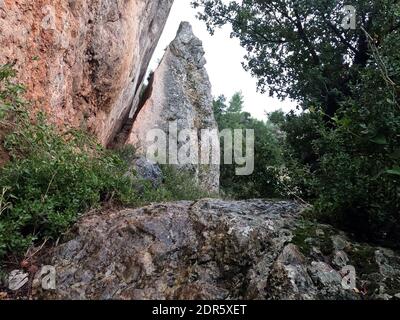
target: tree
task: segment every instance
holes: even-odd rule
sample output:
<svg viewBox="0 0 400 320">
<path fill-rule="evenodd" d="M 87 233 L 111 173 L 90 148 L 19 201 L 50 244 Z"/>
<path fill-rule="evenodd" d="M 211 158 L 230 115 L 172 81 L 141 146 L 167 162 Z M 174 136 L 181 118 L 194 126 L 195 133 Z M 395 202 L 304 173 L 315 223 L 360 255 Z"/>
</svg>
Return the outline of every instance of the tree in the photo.
<svg viewBox="0 0 400 320">
<path fill-rule="evenodd" d="M 214 99 L 213 103 L 213 107 L 214 115 L 218 123 L 223 119 L 221 119 L 222 115 L 226 112 L 227 105 L 226 107 L 226 98 L 224 95 L 220 95 L 217 99 Z"/>
<path fill-rule="evenodd" d="M 221 167 L 221 187 L 227 194 L 236 198 L 276 197 L 280 195 L 279 180 L 276 172 L 283 163 L 281 150 L 279 145 L 280 143 L 273 127 L 269 124 L 255 119 L 247 112 L 243 112 L 244 104 L 243 95 L 239 92 L 233 95 L 228 104 L 226 102 L 226 98 L 223 96 L 218 97 L 214 102 L 214 110 L 218 124 L 220 130 L 229 129 L 251 129 L 255 130 L 255 169 L 253 174 L 249 176 L 236 176 L 235 171 L 235 166 L 222 164 Z M 224 154 L 222 154 L 220 159 L 224 159 Z"/>
<path fill-rule="evenodd" d="M 244 98 L 241 92 L 236 92 L 232 97 L 229 103 L 229 106 L 227 111 L 231 113 L 239 113 L 243 111 Z"/>
<path fill-rule="evenodd" d="M 400 2 L 396 0 L 354 0 L 351 4 L 356 8 L 356 28 L 348 30 L 341 25 L 344 15 L 343 9 L 347 2 L 339 0 L 255 0 L 231 1 L 227 4 L 220 0 L 195 0 L 194 6 L 202 9 L 198 17 L 205 21 L 211 33 L 218 27 L 228 23 L 233 26 L 232 36 L 240 39 L 241 44 L 247 51 L 244 67 L 257 77 L 259 89 L 282 98 L 288 97 L 298 102 L 303 112 L 299 114 L 290 113 L 282 120 L 281 114 L 273 113 L 270 118 L 284 133 L 283 150 L 289 185 L 293 190 L 313 203 L 315 212 L 319 218 L 348 230 L 364 240 L 373 240 L 399 247 L 400 233 L 400 49 Z"/>
<path fill-rule="evenodd" d="M 261 91 L 269 90 L 270 94 L 283 98 L 288 97 L 299 102 L 304 109 L 314 106 L 321 107 L 328 116 L 333 116 L 343 101 L 351 94 L 349 86 L 359 78 L 359 71 L 367 66 L 371 57 L 366 31 L 373 36 L 376 45 L 380 46 L 386 34 L 400 30 L 400 23 L 396 13 L 400 5 L 392 0 L 355 0 L 350 3 L 356 8 L 357 30 L 347 30 L 342 27 L 342 22 L 346 16 L 343 10 L 348 1 L 341 0 L 255 0 L 231 1 L 227 4 L 220 0 L 194 0 L 193 4 L 195 8 L 202 8 L 199 18 L 205 21 L 211 33 L 218 27 L 230 23 L 233 29 L 232 36 L 238 38 L 247 52 L 244 65 L 258 80 L 258 86 Z"/>
<path fill-rule="evenodd" d="M 280 126 L 285 123 L 285 113 L 280 109 L 267 114 L 268 118 L 271 123 L 275 125 Z"/>
</svg>

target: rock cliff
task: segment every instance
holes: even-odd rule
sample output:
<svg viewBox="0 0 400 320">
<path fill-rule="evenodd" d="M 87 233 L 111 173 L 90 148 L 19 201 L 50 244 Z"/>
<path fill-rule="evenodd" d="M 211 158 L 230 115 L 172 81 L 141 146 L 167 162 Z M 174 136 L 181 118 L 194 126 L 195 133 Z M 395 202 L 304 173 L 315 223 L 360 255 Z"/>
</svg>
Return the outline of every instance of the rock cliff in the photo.
<svg viewBox="0 0 400 320">
<path fill-rule="evenodd" d="M 147 140 L 147 133 L 153 129 L 159 129 L 168 134 L 168 138 L 178 142 L 177 149 L 181 150 L 182 146 L 186 145 L 189 155 L 183 159 L 188 163 L 182 163 L 178 157 L 177 163 L 179 168 L 193 173 L 194 177 L 204 189 L 217 193 L 219 189 L 219 167 L 212 159 L 219 161 L 219 154 L 220 150 L 217 124 L 214 117 L 212 106 L 211 86 L 205 66 L 204 50 L 201 42 L 193 33 L 191 25 L 184 21 L 180 26 L 176 37 L 166 50 L 164 57 L 155 71 L 146 93 L 144 104 L 136 113 L 132 114 L 132 127 L 127 128 L 128 132 L 121 132 L 126 135 L 126 143 L 135 145 L 140 153 L 146 154 L 146 148 L 149 144 Z M 168 163 L 175 163 L 170 155 L 171 143 L 168 143 L 169 150 L 167 155 Z M 210 152 L 201 148 L 202 142 L 209 142 Z M 194 134 L 181 136 L 182 130 L 190 130 Z M 204 137 L 201 133 L 202 129 L 209 130 L 210 136 Z M 203 154 L 210 162 L 200 164 Z M 175 127 L 176 131 L 171 130 L 171 122 Z"/>
<path fill-rule="evenodd" d="M 15 61 L 20 82 L 26 84 L 28 91 L 27 98 L 32 101 L 37 109 L 46 110 L 59 127 L 70 125 L 87 129 L 96 134 L 100 141 L 106 145 L 111 141 L 137 100 L 138 92 L 150 60 L 168 16 L 173 0 L 0 0 L 0 40 L 1 48 L 0 63 Z"/>
</svg>

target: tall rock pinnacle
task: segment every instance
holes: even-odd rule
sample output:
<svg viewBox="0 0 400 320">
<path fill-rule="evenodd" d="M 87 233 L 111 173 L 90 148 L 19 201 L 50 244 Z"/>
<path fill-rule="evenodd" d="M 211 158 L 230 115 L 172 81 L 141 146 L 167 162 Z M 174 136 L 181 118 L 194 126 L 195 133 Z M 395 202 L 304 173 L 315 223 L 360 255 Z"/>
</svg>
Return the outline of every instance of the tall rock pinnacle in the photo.
<svg viewBox="0 0 400 320">
<path fill-rule="evenodd" d="M 211 85 L 205 67 L 206 61 L 204 57 L 205 53 L 201 42 L 193 33 L 191 25 L 187 22 L 182 22 L 175 38 L 166 50 L 164 57 L 155 72 L 146 93 L 148 98 L 140 110 L 135 116 L 133 126 L 127 139 L 127 143 L 135 145 L 141 153 L 145 153 L 148 145 L 147 136 L 150 129 L 160 129 L 169 134 L 168 138 L 177 138 L 182 130 L 190 130 L 197 133 L 195 141 L 190 140 L 191 148 L 199 150 L 198 145 L 201 145 L 204 140 L 201 134 L 201 130 L 207 130 L 213 133 L 207 139 L 212 147 L 208 159 L 219 159 L 220 148 L 216 122 L 213 114 L 212 103 Z M 196 164 L 183 164 L 178 161 L 178 167 L 192 173 L 194 177 L 204 189 L 215 192 L 219 190 L 219 166 L 215 164 L 200 164 L 202 150 L 196 154 L 192 154 L 193 158 L 199 160 Z M 177 127 L 177 133 L 170 130 L 170 125 L 175 122 Z M 181 141 L 177 143 L 179 148 L 186 144 Z"/>
</svg>

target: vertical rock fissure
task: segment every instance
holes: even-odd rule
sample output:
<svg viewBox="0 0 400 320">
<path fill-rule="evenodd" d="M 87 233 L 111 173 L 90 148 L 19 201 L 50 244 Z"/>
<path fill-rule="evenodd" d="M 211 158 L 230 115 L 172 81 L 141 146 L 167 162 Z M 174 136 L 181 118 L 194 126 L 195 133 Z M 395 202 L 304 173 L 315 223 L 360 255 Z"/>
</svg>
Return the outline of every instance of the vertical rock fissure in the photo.
<svg viewBox="0 0 400 320">
<path fill-rule="evenodd" d="M 137 87 L 136 95 L 134 95 L 138 97 L 138 103 L 135 107 L 135 97 L 133 101 L 131 109 L 126 115 L 124 119 L 120 128 L 112 141 L 108 146 L 108 148 L 113 149 L 119 148 L 126 144 L 133 126 L 140 112 L 148 100 L 151 96 L 153 88 L 154 73 L 149 74 L 148 84 L 146 85 L 142 84 Z"/>
</svg>

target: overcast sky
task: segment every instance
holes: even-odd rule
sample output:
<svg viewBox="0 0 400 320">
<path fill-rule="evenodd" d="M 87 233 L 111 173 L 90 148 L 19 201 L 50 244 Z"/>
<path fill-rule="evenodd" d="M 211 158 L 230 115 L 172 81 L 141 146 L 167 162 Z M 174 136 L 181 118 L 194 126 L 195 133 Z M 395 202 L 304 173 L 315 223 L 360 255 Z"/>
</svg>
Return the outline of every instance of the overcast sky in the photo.
<svg viewBox="0 0 400 320">
<path fill-rule="evenodd" d="M 289 101 L 285 102 L 271 98 L 267 95 L 263 95 L 257 92 L 256 87 L 256 79 L 252 78 L 250 74 L 243 69 L 241 63 L 244 59 L 245 51 L 240 45 L 238 39 L 230 39 L 230 25 L 216 31 L 214 37 L 209 34 L 203 21 L 199 21 L 195 16 L 197 11 L 190 6 L 190 0 L 175 0 L 170 16 L 154 56 L 150 67 L 153 71 L 161 59 L 165 49 L 175 37 L 178 28 L 181 21 L 188 21 L 192 24 L 195 35 L 202 40 L 206 54 L 207 63 L 206 67 L 209 74 L 214 96 L 218 96 L 223 94 L 229 98 L 237 91 L 242 91 L 245 98 L 245 110 L 249 112 L 255 117 L 259 119 L 265 119 L 265 112 L 270 112 L 281 108 L 285 111 L 290 111 L 295 105 Z"/>
</svg>

